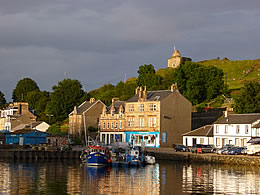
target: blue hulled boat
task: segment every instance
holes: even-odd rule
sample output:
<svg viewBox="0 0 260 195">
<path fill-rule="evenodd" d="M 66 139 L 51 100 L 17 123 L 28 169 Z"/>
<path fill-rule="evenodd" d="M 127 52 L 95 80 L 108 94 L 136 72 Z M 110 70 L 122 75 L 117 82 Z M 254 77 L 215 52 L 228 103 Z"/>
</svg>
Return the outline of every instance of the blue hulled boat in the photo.
<svg viewBox="0 0 260 195">
<path fill-rule="evenodd" d="M 87 150 L 84 151 L 84 155 L 81 156 L 84 156 L 85 154 L 85 159 L 82 157 L 83 160 L 85 160 L 88 166 L 106 166 L 110 164 L 111 163 L 111 159 L 109 150 L 106 149 L 97 145 L 90 145 Z"/>
</svg>

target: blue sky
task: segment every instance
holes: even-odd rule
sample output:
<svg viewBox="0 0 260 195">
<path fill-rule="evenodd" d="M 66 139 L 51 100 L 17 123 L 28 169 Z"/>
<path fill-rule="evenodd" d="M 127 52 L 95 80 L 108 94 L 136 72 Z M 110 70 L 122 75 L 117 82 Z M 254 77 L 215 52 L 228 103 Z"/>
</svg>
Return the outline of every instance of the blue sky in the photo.
<svg viewBox="0 0 260 195">
<path fill-rule="evenodd" d="M 194 61 L 198 61 L 220 57 L 226 57 L 232 60 L 253 59 L 259 59 L 260 41 L 259 37 L 260 31 L 260 0 L 243 1 L 239 0 L 220 0 L 216 1 L 198 0 L 165 0 L 161 1 L 155 0 L 115 0 L 111 1 L 103 0 L 46 0 L 42 1 L 32 0 L 0 0 L 0 7 L 0 90 L 4 93 L 7 100 L 11 101 L 12 91 L 19 80 L 28 77 L 36 81 L 41 90 L 51 91 L 51 87 L 65 78 L 78 79 L 87 91 L 100 87 L 106 83 L 115 84 L 124 78 L 126 72 L 128 78 L 137 76 L 138 66 L 145 64 L 152 64 L 158 69 L 167 67 L 167 61 L 173 51 L 174 44 L 183 56 L 191 57 Z"/>
</svg>

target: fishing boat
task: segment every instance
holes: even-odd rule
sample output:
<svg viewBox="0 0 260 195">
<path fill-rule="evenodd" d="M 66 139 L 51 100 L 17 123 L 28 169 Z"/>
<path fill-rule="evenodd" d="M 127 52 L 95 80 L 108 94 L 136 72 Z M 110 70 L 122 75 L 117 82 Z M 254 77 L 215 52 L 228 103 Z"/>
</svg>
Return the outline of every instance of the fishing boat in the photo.
<svg viewBox="0 0 260 195">
<path fill-rule="evenodd" d="M 109 150 L 98 145 L 89 145 L 87 149 L 85 150 L 84 151 L 81 156 L 81 159 L 86 162 L 88 166 L 106 166 L 110 164 L 111 162 L 111 158 Z"/>
</svg>

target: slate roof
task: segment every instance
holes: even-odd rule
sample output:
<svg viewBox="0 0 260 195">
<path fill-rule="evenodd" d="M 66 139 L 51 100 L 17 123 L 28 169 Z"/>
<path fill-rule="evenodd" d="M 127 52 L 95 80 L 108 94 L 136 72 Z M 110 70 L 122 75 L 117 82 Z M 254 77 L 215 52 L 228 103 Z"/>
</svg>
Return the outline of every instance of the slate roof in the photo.
<svg viewBox="0 0 260 195">
<path fill-rule="evenodd" d="M 172 93 L 171 90 L 163 90 L 159 91 L 147 91 L 147 101 L 160 101 L 166 97 L 171 93 Z M 139 94 L 136 94 L 136 95 L 127 100 L 127 102 L 137 102 L 139 98 Z"/>
<path fill-rule="evenodd" d="M 207 125 L 203 126 L 187 133 L 183 134 L 183 136 L 200 136 L 213 137 L 213 125 Z"/>
<path fill-rule="evenodd" d="M 260 113 L 254 113 L 252 114 L 231 114 L 227 117 L 224 117 L 215 122 L 215 124 L 251 124 L 256 121 L 259 120 L 260 120 Z"/>
<path fill-rule="evenodd" d="M 32 132 L 37 132 L 47 134 L 49 133 L 38 131 L 39 130 L 29 129 L 21 129 L 23 130 L 18 130 L 13 132 L 7 133 L 10 134 L 24 134 Z"/>
<path fill-rule="evenodd" d="M 111 105 L 108 107 L 107 112 L 110 112 L 112 105 L 113 105 L 115 109 L 115 113 L 119 113 L 119 109 L 122 104 L 123 108 L 124 108 L 125 101 L 117 101 L 115 102 Z"/>
<path fill-rule="evenodd" d="M 78 105 L 77 110 L 78 114 L 81 114 L 89 108 L 94 104 L 97 102 L 95 102 L 91 103 L 86 101 L 84 102 L 79 106 Z"/>
</svg>

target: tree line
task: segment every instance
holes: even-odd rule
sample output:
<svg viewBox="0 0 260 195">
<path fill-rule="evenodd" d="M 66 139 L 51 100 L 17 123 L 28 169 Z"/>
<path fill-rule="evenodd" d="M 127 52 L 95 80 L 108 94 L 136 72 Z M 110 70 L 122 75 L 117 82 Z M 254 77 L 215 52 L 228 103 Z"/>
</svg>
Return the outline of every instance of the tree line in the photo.
<svg viewBox="0 0 260 195">
<path fill-rule="evenodd" d="M 19 80 L 14 90 L 13 91 L 12 98 L 14 102 L 23 101 L 28 102 L 31 109 L 35 110 L 39 120 L 50 121 L 51 123 L 60 122 L 68 118 L 68 114 L 73 110 L 74 106 L 77 106 L 84 101 L 88 101 L 91 97 L 102 100 L 108 107 L 111 103 L 112 98 L 116 97 L 123 101 L 127 100 L 135 94 L 135 90 L 137 86 L 146 86 L 148 91 L 155 90 L 163 90 L 170 89 L 170 87 L 173 83 L 177 83 L 179 91 L 194 105 L 201 104 L 217 98 L 224 94 L 230 97 L 230 92 L 224 82 L 224 74 L 222 70 L 213 66 L 206 66 L 193 62 L 186 62 L 175 69 L 171 68 L 161 69 L 156 71 L 153 65 L 141 65 L 137 72 L 139 77 L 129 79 L 125 82 L 120 81 L 115 85 L 109 84 L 105 84 L 98 89 L 93 90 L 89 92 L 83 92 L 81 83 L 77 80 L 69 79 L 69 78 L 59 81 L 57 85 L 52 86 L 52 92 L 45 91 L 41 91 L 35 81 L 30 78 L 26 78 Z M 249 82 L 251 83 L 246 83 L 239 93 L 233 93 L 235 102 L 234 107 L 235 111 L 239 113 L 243 113 L 260 112 L 260 84 L 257 82 Z M 6 106 L 6 101 L 2 92 L 0 90 L 0 106 L 2 107 Z"/>
</svg>

